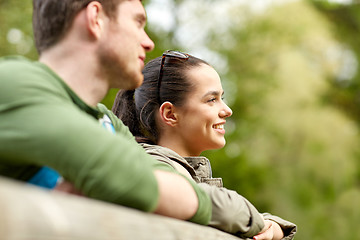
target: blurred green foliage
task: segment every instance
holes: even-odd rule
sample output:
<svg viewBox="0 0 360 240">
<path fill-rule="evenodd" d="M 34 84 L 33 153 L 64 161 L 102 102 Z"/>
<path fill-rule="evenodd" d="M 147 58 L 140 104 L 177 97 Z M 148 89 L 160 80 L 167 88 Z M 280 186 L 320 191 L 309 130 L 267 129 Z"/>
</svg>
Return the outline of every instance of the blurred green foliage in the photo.
<svg viewBox="0 0 360 240">
<path fill-rule="evenodd" d="M 244 27 L 234 24 L 230 29 L 228 38 L 235 43 L 230 45 L 222 41 L 223 37 L 213 32 L 209 47 L 225 56 L 228 61 L 228 72 L 223 77 L 225 87 L 229 85 L 230 95 L 235 96 L 230 103 L 234 113 L 231 119 L 235 127 L 227 137 L 228 144 L 224 149 L 206 154 L 212 159 L 214 172 L 218 176 L 223 176 L 225 184 L 243 194 L 262 211 L 269 211 L 297 223 L 299 228 L 296 239 L 356 239 L 360 237 L 360 232 L 356 226 L 360 219 L 360 212 L 356 199 L 360 197 L 359 186 L 359 140 L 358 71 L 357 67 L 358 53 L 356 42 L 359 38 L 349 26 L 360 21 L 344 13 L 343 17 L 351 20 L 335 21 L 327 15 L 335 14 L 337 7 L 304 1 L 296 1 L 269 9 L 262 14 L 248 17 L 244 24 L 243 16 L 247 14 L 246 9 L 236 9 L 231 17 L 236 22 L 243 21 Z M 357 6 L 339 6 L 342 9 L 354 13 Z M 340 13 L 336 18 L 343 18 Z"/>
<path fill-rule="evenodd" d="M 235 190 L 246 197 L 262 212 L 267 211 L 296 223 L 299 228 L 296 238 L 305 240 L 330 239 L 360 239 L 360 230 L 357 226 L 360 221 L 360 180 L 359 146 L 360 100 L 359 48 L 360 4 L 336 4 L 323 0 L 299 0 L 270 5 L 263 11 L 255 12 L 245 5 L 237 4 L 227 10 L 228 24 L 217 26 L 215 19 L 221 18 L 215 14 L 207 21 L 213 24 L 212 28 L 206 28 L 206 41 L 200 46 L 192 46 L 192 49 L 206 48 L 219 55 L 225 62 L 225 70 L 215 65 L 220 71 L 227 100 L 234 113 L 227 123 L 227 144 L 223 149 L 209 151 L 203 154 L 209 157 L 213 165 L 214 176 L 223 176 L 225 186 Z M 20 54 L 36 60 L 37 54 L 32 42 L 31 15 L 31 1 L 11 0 L 0 0 L 0 55 Z M 148 27 L 147 31 L 156 44 L 155 50 L 148 55 L 147 60 L 160 56 L 165 49 L 179 49 L 186 51 L 177 38 L 179 31 L 190 15 L 183 9 L 188 0 L 179 1 L 167 0 L 173 3 L 172 15 L 175 20 L 172 29 L 166 30 Z M 203 8 L 194 17 L 198 19 L 221 0 L 199 0 Z M 110 108 L 117 89 L 110 92 L 103 102 Z M 155 0 L 146 0 L 144 5 L 152 4 Z M 214 59 L 204 59 L 210 62 Z"/>
<path fill-rule="evenodd" d="M 0 0 L 0 56 L 9 55 L 20 54 L 32 59 L 37 59 L 37 53 L 33 43 L 32 22 L 32 1 L 14 0 Z"/>
<path fill-rule="evenodd" d="M 360 4 L 356 0 L 357 4 L 347 5 L 330 4 L 325 1 L 312 1 L 313 5 L 331 22 L 334 23 L 334 33 L 339 42 L 351 50 L 358 60 L 360 56 L 360 46 L 359 42 L 360 36 Z M 359 106 L 360 102 L 360 73 L 358 70 L 352 78 L 350 82 L 344 85 L 342 82 L 339 82 L 336 76 L 329 76 L 329 81 L 334 87 L 325 96 L 326 100 L 336 105 L 352 118 L 356 119 L 358 124 L 360 123 L 360 110 Z"/>
</svg>

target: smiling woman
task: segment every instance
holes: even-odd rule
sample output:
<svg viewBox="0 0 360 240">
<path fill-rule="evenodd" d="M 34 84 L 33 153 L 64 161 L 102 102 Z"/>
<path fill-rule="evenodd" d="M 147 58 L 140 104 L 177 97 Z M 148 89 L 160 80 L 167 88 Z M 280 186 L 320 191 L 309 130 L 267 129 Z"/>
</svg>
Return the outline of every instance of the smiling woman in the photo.
<svg viewBox="0 0 360 240">
<path fill-rule="evenodd" d="M 176 106 L 169 100 L 161 105 L 159 109 L 159 116 L 160 120 L 158 124 L 161 130 L 159 136 L 158 145 L 170 148 L 182 156 L 198 156 L 205 150 L 222 148 L 225 144 L 225 131 L 224 126 L 227 117 L 232 116 L 232 111 L 224 102 L 222 97 L 224 92 L 220 81 L 220 77 L 214 69 L 208 65 L 204 64 L 200 64 L 199 66 L 191 68 L 187 70 L 187 77 L 191 80 L 193 87 L 190 94 L 181 99 L 185 102 L 180 106 Z"/>
<path fill-rule="evenodd" d="M 219 75 L 208 63 L 191 55 L 174 51 L 167 51 L 163 55 L 149 62 L 143 70 L 144 82 L 142 86 L 132 91 L 120 91 L 117 95 L 112 110 L 128 127 L 148 153 L 154 156 L 157 160 L 167 163 L 179 172 L 195 180 L 208 194 L 212 201 L 212 218 L 209 225 L 242 237 L 253 237 L 259 239 L 292 239 L 296 231 L 295 225 L 278 217 L 267 214 L 261 215 L 251 203 L 235 192 L 222 187 L 222 178 L 212 178 L 211 166 L 209 160 L 200 156 L 203 151 L 220 148 L 225 145 L 225 128 L 226 118 L 232 116 L 232 111 L 223 101 L 223 90 Z"/>
</svg>

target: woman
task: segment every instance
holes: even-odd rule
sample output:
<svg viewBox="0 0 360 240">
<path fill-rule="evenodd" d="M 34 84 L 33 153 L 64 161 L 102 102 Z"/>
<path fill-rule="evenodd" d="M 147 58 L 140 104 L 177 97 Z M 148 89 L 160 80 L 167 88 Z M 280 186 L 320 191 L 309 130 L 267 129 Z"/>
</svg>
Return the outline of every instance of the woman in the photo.
<svg viewBox="0 0 360 240">
<path fill-rule="evenodd" d="M 142 86 L 135 90 L 129 91 L 120 91 L 117 95 L 112 110 L 129 128 L 133 134 L 146 150 L 150 154 L 154 156 L 160 161 L 166 162 L 181 173 L 195 180 L 207 191 L 213 201 L 213 214 L 210 225 L 241 237 L 252 237 L 256 239 L 292 239 L 296 231 L 295 225 L 278 217 L 267 214 L 262 215 L 244 198 L 235 192 L 222 187 L 221 179 L 211 177 L 211 169 L 209 160 L 199 155 L 205 150 L 222 148 L 225 144 L 225 131 L 224 126 L 227 117 L 232 116 L 232 111 L 223 101 L 222 97 L 224 93 L 219 76 L 215 70 L 204 61 L 190 55 L 174 51 L 167 51 L 163 55 L 149 62 L 143 70 L 144 80 Z"/>
</svg>

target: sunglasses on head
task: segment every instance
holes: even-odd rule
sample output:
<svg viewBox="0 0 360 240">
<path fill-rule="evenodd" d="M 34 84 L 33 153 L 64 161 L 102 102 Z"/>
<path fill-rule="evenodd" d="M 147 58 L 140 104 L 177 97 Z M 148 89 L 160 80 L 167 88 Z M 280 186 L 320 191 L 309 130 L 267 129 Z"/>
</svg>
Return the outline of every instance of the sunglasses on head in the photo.
<svg viewBox="0 0 360 240">
<path fill-rule="evenodd" d="M 189 59 L 189 55 L 185 53 L 183 53 L 178 51 L 168 50 L 164 52 L 162 56 L 160 68 L 159 72 L 158 85 L 158 100 L 159 104 L 161 104 L 160 93 L 161 84 L 163 75 L 163 71 L 165 63 L 165 59 L 168 58 L 175 58 L 182 59 L 186 60 Z"/>
</svg>

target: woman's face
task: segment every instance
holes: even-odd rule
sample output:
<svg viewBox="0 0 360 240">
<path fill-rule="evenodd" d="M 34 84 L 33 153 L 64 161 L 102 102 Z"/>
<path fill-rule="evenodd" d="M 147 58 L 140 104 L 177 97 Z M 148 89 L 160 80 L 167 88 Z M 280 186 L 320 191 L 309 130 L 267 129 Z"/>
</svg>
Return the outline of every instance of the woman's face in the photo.
<svg viewBox="0 0 360 240">
<path fill-rule="evenodd" d="M 205 64 L 201 64 L 200 66 L 190 69 L 187 73 L 189 80 L 194 86 L 188 94 L 185 104 L 179 108 L 177 108 L 178 116 L 178 123 L 177 127 L 178 133 L 182 138 L 184 149 L 188 156 L 196 156 L 205 150 L 222 148 L 225 144 L 225 132 L 224 125 L 226 121 L 226 118 L 232 115 L 232 111 L 223 101 L 222 96 L 224 92 L 221 83 L 220 78 L 216 71 L 211 67 Z"/>
</svg>

